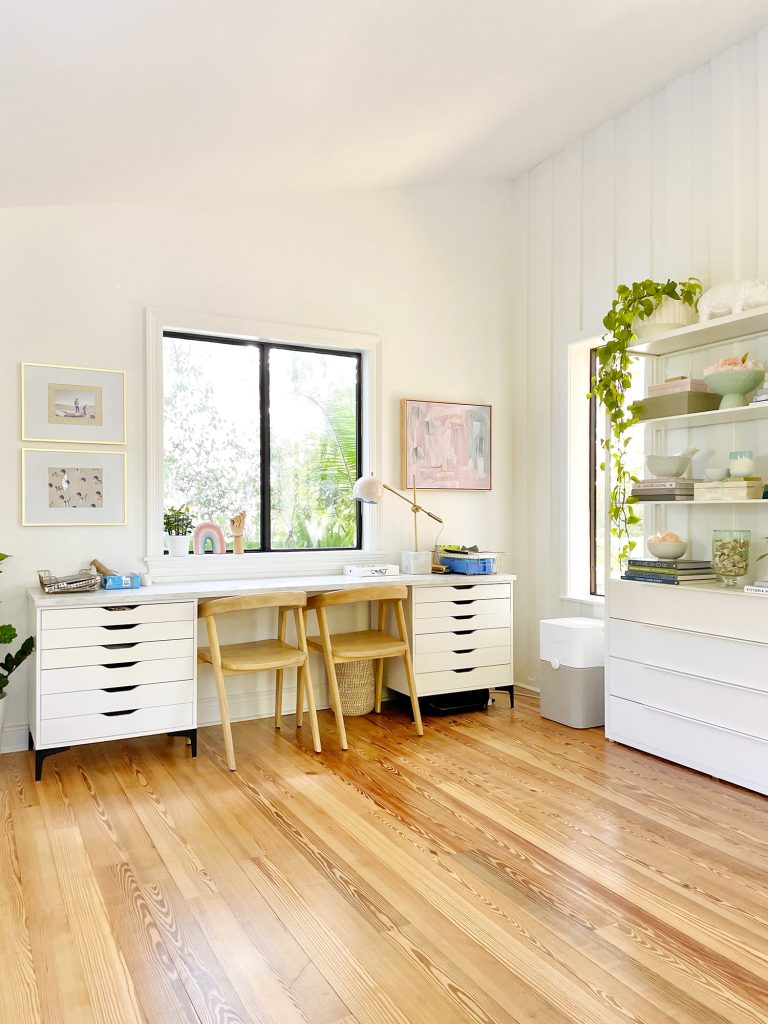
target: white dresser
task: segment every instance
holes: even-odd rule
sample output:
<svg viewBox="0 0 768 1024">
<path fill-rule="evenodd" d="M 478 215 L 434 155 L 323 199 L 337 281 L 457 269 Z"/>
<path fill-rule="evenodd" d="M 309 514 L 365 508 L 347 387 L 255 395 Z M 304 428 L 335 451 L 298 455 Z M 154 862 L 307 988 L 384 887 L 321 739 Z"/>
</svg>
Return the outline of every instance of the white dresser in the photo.
<svg viewBox="0 0 768 1024">
<path fill-rule="evenodd" d="M 109 604 L 109 595 L 102 591 L 103 606 L 83 605 L 81 595 L 70 596 L 71 607 L 40 607 L 40 601 L 33 602 L 37 643 L 29 706 L 30 746 L 36 749 L 36 780 L 40 779 L 44 757 L 71 745 L 160 733 L 173 733 L 189 736 L 195 753 L 197 714 L 196 687 L 196 604 L 192 600 L 131 605 L 127 603 Z"/>
<path fill-rule="evenodd" d="M 606 697 L 606 737 L 768 795 L 768 599 L 726 591 L 689 589 L 615 580 L 609 584 L 608 655 Z"/>
<path fill-rule="evenodd" d="M 512 651 L 513 577 L 492 576 L 462 578 L 453 576 L 448 581 L 438 576 L 424 578 L 430 582 L 410 588 L 406 614 L 418 695 L 423 697 L 466 690 L 509 687 L 513 686 Z M 399 665 L 393 664 L 386 680 L 388 688 L 407 694 L 407 682 Z"/>
</svg>

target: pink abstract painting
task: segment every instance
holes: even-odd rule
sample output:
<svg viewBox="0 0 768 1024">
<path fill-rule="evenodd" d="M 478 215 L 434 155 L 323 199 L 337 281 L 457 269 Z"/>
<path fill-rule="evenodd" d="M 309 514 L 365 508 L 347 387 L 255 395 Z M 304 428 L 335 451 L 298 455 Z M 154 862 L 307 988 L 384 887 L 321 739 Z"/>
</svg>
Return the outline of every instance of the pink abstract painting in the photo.
<svg viewBox="0 0 768 1024">
<path fill-rule="evenodd" d="M 421 489 L 491 490 L 491 406 L 403 399 L 401 403 L 402 449 L 402 487 L 412 487 L 415 476 L 416 486 Z"/>
</svg>

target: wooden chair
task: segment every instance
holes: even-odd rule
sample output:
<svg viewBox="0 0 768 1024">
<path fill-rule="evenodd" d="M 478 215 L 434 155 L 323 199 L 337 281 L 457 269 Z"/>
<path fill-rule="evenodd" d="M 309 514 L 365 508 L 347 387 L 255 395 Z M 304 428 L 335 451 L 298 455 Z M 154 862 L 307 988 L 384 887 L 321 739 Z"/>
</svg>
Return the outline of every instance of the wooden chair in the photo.
<svg viewBox="0 0 768 1024">
<path fill-rule="evenodd" d="M 301 592 L 281 592 L 251 596 L 210 599 L 198 602 L 198 616 L 206 621 L 210 647 L 198 649 L 198 661 L 211 664 L 215 679 L 229 770 L 235 771 L 236 766 L 224 675 L 276 670 L 275 727 L 280 729 L 281 719 L 284 669 L 297 667 L 297 707 L 302 713 L 297 720 L 297 727 L 302 725 L 304 692 L 309 712 L 314 750 L 319 753 L 321 749 L 314 694 L 310 673 L 304 617 L 302 611 L 307 601 L 306 594 Z M 277 638 L 225 645 L 219 645 L 216 617 L 234 612 L 275 607 L 278 609 Z M 298 646 L 294 647 L 285 642 L 287 613 L 291 608 L 293 612 Z"/>
<path fill-rule="evenodd" d="M 321 636 L 308 638 L 308 647 L 323 652 L 331 699 L 342 749 L 348 748 L 335 667 L 339 663 L 362 660 L 376 660 L 375 687 L 375 712 L 380 713 L 383 682 L 384 662 L 386 658 L 403 657 L 414 719 L 418 735 L 424 735 L 403 607 L 407 592 L 406 586 L 393 584 L 364 587 L 315 595 L 307 601 L 306 609 L 316 611 Z M 374 601 L 379 601 L 378 628 L 344 633 L 330 634 L 326 613 L 328 607 Z M 385 631 L 388 605 L 394 606 L 398 637 L 394 637 Z M 300 722 L 301 712 L 297 709 Z"/>
</svg>

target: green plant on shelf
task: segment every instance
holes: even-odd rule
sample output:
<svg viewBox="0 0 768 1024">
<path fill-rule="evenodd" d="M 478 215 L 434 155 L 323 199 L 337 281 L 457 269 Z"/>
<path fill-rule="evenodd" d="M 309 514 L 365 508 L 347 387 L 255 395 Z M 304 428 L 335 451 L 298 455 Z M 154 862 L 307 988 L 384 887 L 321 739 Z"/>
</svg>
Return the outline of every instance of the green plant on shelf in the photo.
<svg viewBox="0 0 768 1024">
<path fill-rule="evenodd" d="M 0 662 L 0 699 L 5 697 L 5 689 L 10 681 L 10 677 L 32 653 L 34 649 L 34 637 L 27 637 L 15 653 L 8 652 Z M 11 644 L 18 638 L 17 630 L 11 624 L 0 624 L 0 646 L 6 646 Z M 0 563 L 9 556 L 0 552 Z"/>
<path fill-rule="evenodd" d="M 611 427 L 602 443 L 605 458 L 600 467 L 603 471 L 610 460 L 613 481 L 609 499 L 611 533 L 619 542 L 618 556 L 620 563 L 627 559 L 636 545 L 630 536 L 630 529 L 641 521 L 632 507 L 637 499 L 631 495 L 632 484 L 638 481 L 627 467 L 627 448 L 630 439 L 629 430 L 637 423 L 636 409 L 625 400 L 632 383 L 632 364 L 631 344 L 636 338 L 634 326 L 637 321 L 650 318 L 665 298 L 680 301 L 696 310 L 702 286 L 697 278 L 692 277 L 680 282 L 668 280 L 664 283 L 647 280 L 617 287 L 616 296 L 603 320 L 606 333 L 597 353 L 597 369 L 588 398 L 595 398 L 606 412 Z"/>
</svg>

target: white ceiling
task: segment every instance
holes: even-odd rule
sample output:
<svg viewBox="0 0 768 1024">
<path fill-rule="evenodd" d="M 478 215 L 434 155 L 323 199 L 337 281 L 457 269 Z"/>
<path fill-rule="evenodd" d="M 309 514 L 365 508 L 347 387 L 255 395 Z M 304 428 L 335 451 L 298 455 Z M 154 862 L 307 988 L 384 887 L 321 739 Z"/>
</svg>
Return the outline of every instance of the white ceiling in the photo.
<svg viewBox="0 0 768 1024">
<path fill-rule="evenodd" d="M 0 205 L 249 195 L 272 190 L 315 190 L 511 178 L 562 145 L 768 22 L 768 0 L 435 0 L 0 0 Z"/>
</svg>

